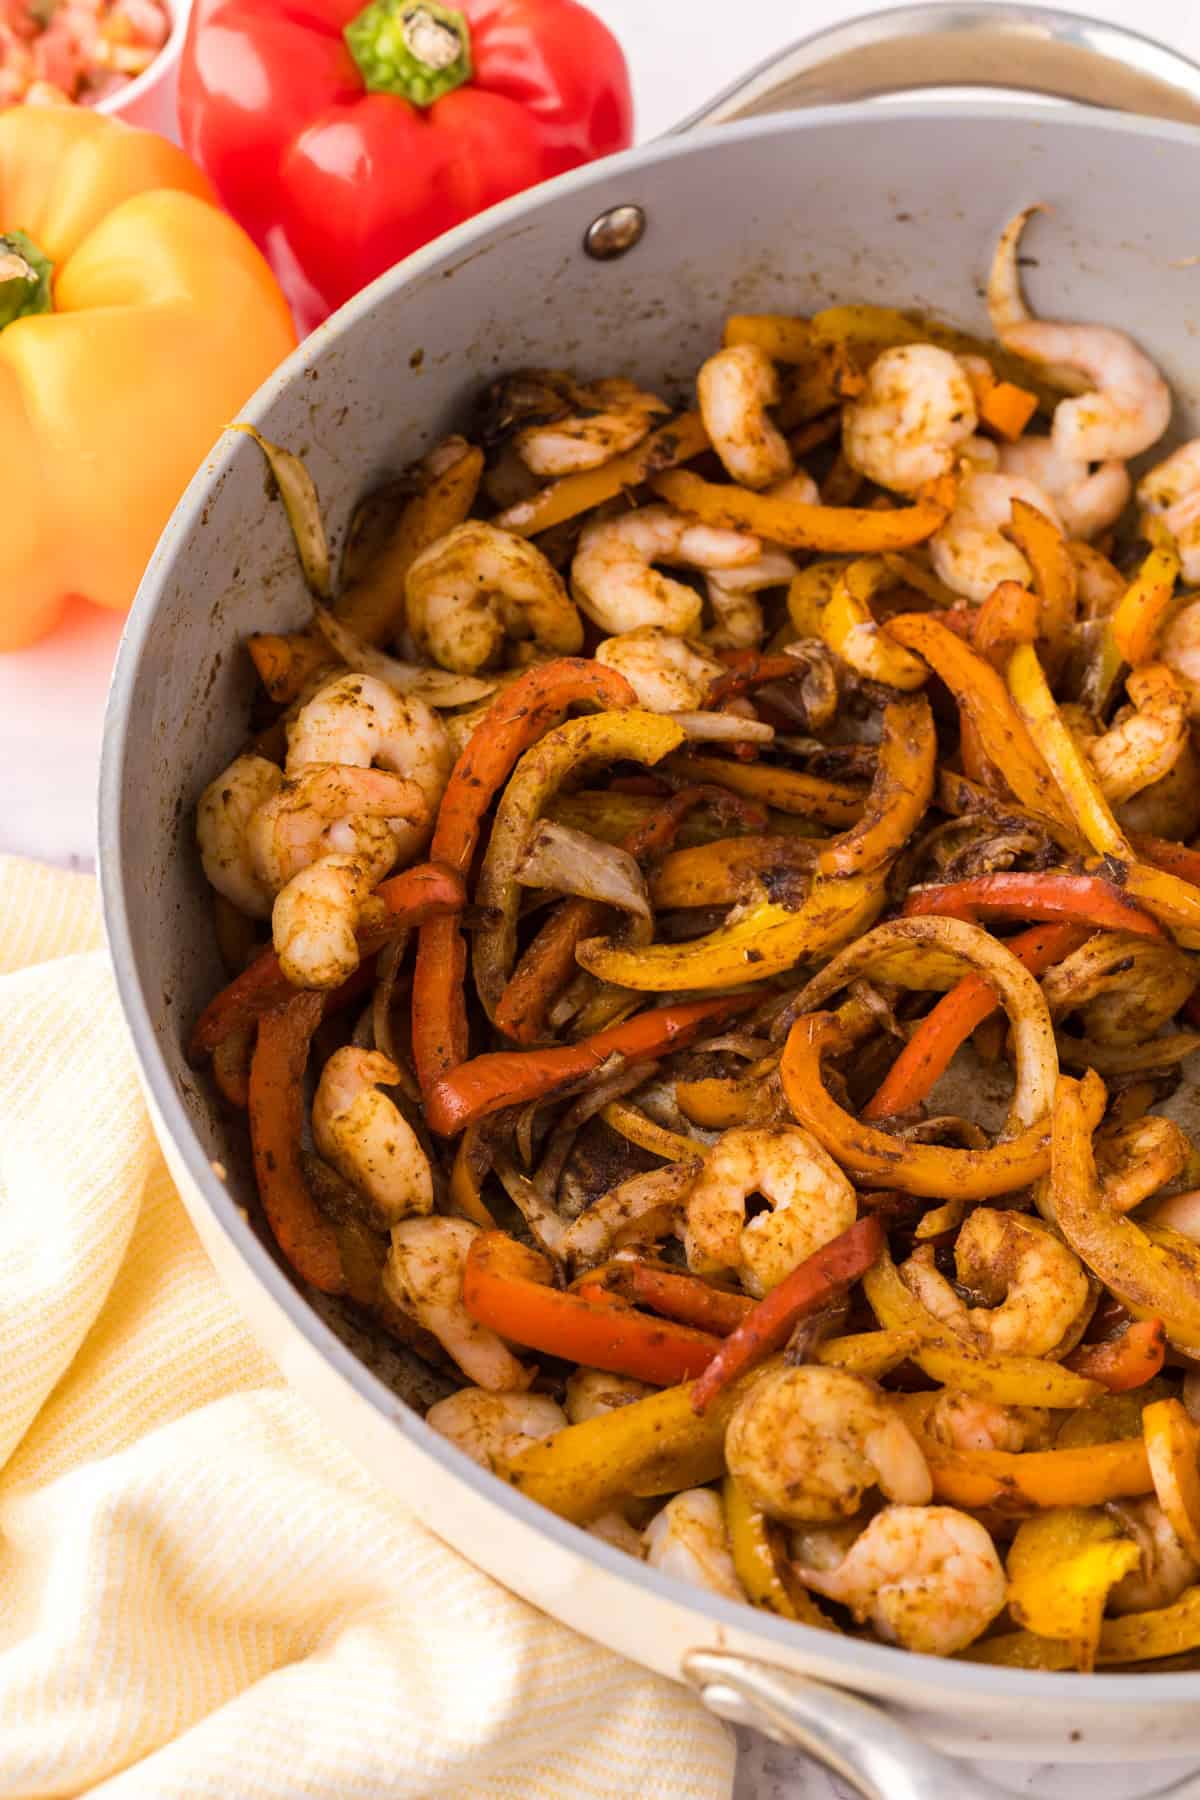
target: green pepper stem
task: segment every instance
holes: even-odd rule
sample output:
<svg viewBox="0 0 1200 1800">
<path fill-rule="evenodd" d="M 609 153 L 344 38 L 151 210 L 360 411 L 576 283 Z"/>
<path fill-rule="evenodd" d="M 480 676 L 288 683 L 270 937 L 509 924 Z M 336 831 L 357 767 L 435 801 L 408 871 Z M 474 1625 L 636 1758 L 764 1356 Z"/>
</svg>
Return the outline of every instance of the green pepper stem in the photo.
<svg viewBox="0 0 1200 1800">
<path fill-rule="evenodd" d="M 24 232 L 16 230 L 0 237 L 0 331 L 20 317 L 49 313 L 53 310 L 51 281 L 53 263 Z"/>
<path fill-rule="evenodd" d="M 369 92 L 389 93 L 424 108 L 469 80 L 472 70 L 469 29 L 464 14 L 434 0 L 373 0 L 344 29 L 344 38 Z"/>
</svg>

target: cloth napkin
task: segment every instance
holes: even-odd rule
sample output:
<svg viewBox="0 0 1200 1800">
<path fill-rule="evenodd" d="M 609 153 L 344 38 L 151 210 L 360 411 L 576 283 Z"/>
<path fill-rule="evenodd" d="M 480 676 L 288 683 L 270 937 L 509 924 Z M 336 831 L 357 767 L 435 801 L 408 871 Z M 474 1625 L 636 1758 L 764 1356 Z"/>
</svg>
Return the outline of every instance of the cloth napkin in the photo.
<svg viewBox="0 0 1200 1800">
<path fill-rule="evenodd" d="M 89 879 L 0 857 L 0 1800 L 93 1794 L 107 1800 L 492 1800 L 726 1800 L 732 1785 L 732 1739 L 688 1694 L 579 1637 L 496 1585 L 430 1534 L 331 1437 L 258 1349 L 217 1283 L 156 1149 L 139 1092 Z"/>
</svg>

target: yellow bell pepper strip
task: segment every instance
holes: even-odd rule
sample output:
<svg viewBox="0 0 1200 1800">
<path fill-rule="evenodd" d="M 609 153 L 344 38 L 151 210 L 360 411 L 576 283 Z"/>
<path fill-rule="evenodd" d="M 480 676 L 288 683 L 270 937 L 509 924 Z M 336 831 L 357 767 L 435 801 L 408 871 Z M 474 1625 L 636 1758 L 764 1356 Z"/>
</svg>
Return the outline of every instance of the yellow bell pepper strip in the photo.
<svg viewBox="0 0 1200 1800">
<path fill-rule="evenodd" d="M 282 294 L 252 241 L 216 205 L 208 181 L 176 146 L 84 107 L 30 106 L 0 112 L 0 244 L 35 280 L 16 274 L 0 288 L 0 482 L 5 504 L 0 547 L 0 652 L 28 645 L 54 628 L 67 597 L 78 594 L 102 608 L 127 609 L 155 544 L 182 490 L 230 418 L 296 344 Z M 19 284 L 20 306 L 3 299 Z"/>
<path fill-rule="evenodd" d="M 1081 1081 L 1060 1077 L 1054 1106 L 1050 1198 L 1059 1229 L 1079 1257 L 1136 1319 L 1161 1318 L 1171 1343 L 1193 1355 L 1200 1352 L 1200 1245 L 1165 1227 L 1146 1227 L 1104 1205 L 1093 1153 L 1088 1109 L 1104 1086 L 1091 1071 Z"/>
<path fill-rule="evenodd" d="M 812 874 L 820 841 L 798 836 L 771 836 L 724 838 L 667 854 L 649 879 L 649 895 L 657 911 L 735 904 L 757 883 L 769 892 L 794 886 L 805 889 Z"/>
<path fill-rule="evenodd" d="M 497 1223 L 482 1197 L 483 1182 L 492 1165 L 493 1148 L 484 1138 L 479 1127 L 472 1126 L 465 1131 L 459 1141 L 449 1180 L 449 1199 L 452 1209 L 486 1231 L 497 1230 Z"/>
<path fill-rule="evenodd" d="M 938 1321 L 908 1289 L 885 1247 L 876 1264 L 863 1277 L 864 1292 L 881 1325 L 888 1330 L 916 1333 L 918 1340 L 910 1357 L 932 1381 L 1002 1405 L 1036 1405 L 1060 1408 L 1085 1406 L 1102 1392 L 1098 1383 L 1042 1358 L 986 1354 L 957 1338 Z"/>
<path fill-rule="evenodd" d="M 588 715 L 557 726 L 524 752 L 508 782 L 497 808 L 475 891 L 475 904 L 486 911 L 489 921 L 476 931 L 472 960 L 477 993 L 490 1019 L 494 1020 L 516 959 L 518 917 L 522 890 L 516 875 L 533 829 L 563 782 L 569 777 L 625 758 L 653 765 L 685 741 L 682 728 L 666 716 L 631 708 Z"/>
<path fill-rule="evenodd" d="M 1063 533 L 1041 510 L 1022 499 L 1014 499 L 1008 533 L 1024 554 L 1032 569 L 1034 588 L 1040 602 L 1039 635 L 1056 659 L 1065 654 L 1076 615 L 1078 580 L 1077 568 L 1069 553 Z"/>
<path fill-rule="evenodd" d="M 735 314 L 726 319 L 723 335 L 723 343 L 725 347 L 749 344 L 761 349 L 776 362 L 804 364 L 813 356 L 814 342 L 810 322 L 804 318 L 778 314 Z"/>
<path fill-rule="evenodd" d="M 825 956 L 869 927 L 887 901 L 883 870 L 814 883 L 806 899 L 791 905 L 762 898 L 735 909 L 726 921 L 701 938 L 675 944 L 656 943 L 640 948 L 624 948 L 610 939 L 591 939 L 580 945 L 576 953 L 579 964 L 604 981 L 639 991 L 668 992 L 729 987 L 769 979 L 806 961 Z"/>
<path fill-rule="evenodd" d="M 1125 892 L 1161 925 L 1167 927 L 1183 949 L 1200 950 L 1200 887 L 1172 872 L 1133 860 L 1117 870 Z"/>
<path fill-rule="evenodd" d="M 536 535 L 641 485 L 656 474 L 694 458 L 709 447 L 709 438 L 698 413 L 685 412 L 650 433 L 636 448 L 596 468 L 569 475 L 552 482 L 528 499 L 516 502 L 496 516 L 492 523 L 501 529 L 526 537 Z"/>
<path fill-rule="evenodd" d="M 931 885 L 914 890 L 904 906 L 905 917 L 936 916 L 975 919 L 1028 919 L 1073 921 L 1093 927 L 1160 939 L 1165 935 L 1154 919 L 1124 898 L 1119 887 L 1097 875 L 1005 871 L 952 883 Z"/>
<path fill-rule="evenodd" d="M 305 1110 L 303 1084 L 311 1040 L 324 1012 L 325 994 L 305 990 L 261 1018 L 250 1073 L 248 1102 L 250 1134 L 255 1174 L 266 1217 L 279 1248 L 299 1276 L 323 1293 L 344 1293 L 346 1284 L 334 1225 L 319 1212 L 307 1184 L 300 1159 Z"/>
<path fill-rule="evenodd" d="M 1099 1666 L 1163 1659 L 1191 1652 L 1200 1646 L 1200 1586 L 1194 1586 L 1173 1604 L 1150 1611 L 1105 1620 L 1102 1624 L 1096 1661 Z M 1023 1632 L 1003 1634 L 978 1642 L 960 1655 L 962 1660 L 1029 1669 L 1063 1669 L 1071 1667 L 1071 1650 L 1065 1643 Z"/>
<path fill-rule="evenodd" d="M 1146 1406 L 1156 1399 L 1173 1396 L 1174 1390 L 1162 1376 L 1153 1376 L 1143 1389 L 1132 1389 L 1119 1392 L 1107 1391 L 1086 1407 L 1075 1411 L 1060 1425 L 1054 1441 L 1058 1448 L 1080 1448 L 1095 1444 L 1142 1438 L 1142 1418 Z"/>
<path fill-rule="evenodd" d="M 919 1332 L 907 1330 L 882 1329 L 851 1334 L 826 1340 L 816 1348 L 814 1359 L 823 1366 L 838 1368 L 869 1380 L 880 1380 L 909 1359 L 921 1340 Z"/>
<path fill-rule="evenodd" d="M 431 1129 L 441 1136 L 451 1136 L 498 1111 L 536 1099 L 599 1068 L 611 1056 L 622 1056 L 630 1063 L 654 1060 L 686 1046 L 704 1028 L 754 1005 L 753 995 L 741 994 L 652 1009 L 625 1020 L 575 1044 L 551 1048 L 485 1054 L 458 1065 L 433 1083 L 426 1097 L 426 1119 Z"/>
<path fill-rule="evenodd" d="M 1064 1366 L 1100 1383 L 1112 1394 L 1139 1388 L 1158 1375 L 1163 1367 L 1166 1347 L 1166 1335 L 1163 1321 L 1156 1318 L 1128 1323 L 1118 1335 L 1105 1341 L 1081 1345 L 1064 1359 Z"/>
<path fill-rule="evenodd" d="M 710 1334 L 644 1313 L 618 1301 L 605 1304 L 553 1287 L 550 1260 L 501 1232 L 479 1232 L 472 1240 L 464 1268 L 462 1300 L 469 1315 L 511 1342 L 588 1367 L 598 1368 L 666 1387 L 695 1376 L 708 1365 L 719 1348 L 719 1341 Z"/>
<path fill-rule="evenodd" d="M 807 323 L 813 344 L 843 343 L 860 352 L 922 342 L 932 343 L 955 354 L 981 357 L 1003 377 L 1034 393 L 1042 410 L 1051 414 L 1062 392 L 1047 380 L 1045 370 L 989 340 L 980 339 L 935 319 L 922 316 L 911 317 L 893 308 L 868 304 L 850 304 L 830 307 L 816 313 Z"/>
<path fill-rule="evenodd" d="M 1141 1564 L 1141 1550 L 1131 1538 L 1122 1534 L 1117 1519 L 1097 1509 L 1072 1506 L 1052 1509 L 1020 1524 L 1007 1557 L 1009 1610 L 1015 1622 L 1038 1635 L 1067 1643 L 1076 1670 L 1090 1672 L 1096 1660 L 1104 1611 L 1110 1589 Z"/>
<path fill-rule="evenodd" d="M 650 485 L 664 500 L 704 523 L 750 533 L 788 547 L 814 551 L 860 552 L 866 554 L 905 549 L 926 540 L 943 525 L 953 506 L 954 482 L 946 477 L 931 485 L 928 494 L 907 506 L 885 511 L 826 506 L 756 493 L 739 487 L 708 482 L 690 472 L 675 470 L 652 478 Z"/>
<path fill-rule="evenodd" d="M 1174 1398 L 1154 1401 L 1144 1409 L 1142 1421 L 1145 1445 L 1157 1499 L 1173 1530 L 1192 1558 L 1200 1562 L 1200 1431 L 1179 1401 Z"/>
<path fill-rule="evenodd" d="M 843 829 L 860 818 L 866 798 L 866 789 L 763 763 L 743 764 L 716 757 L 690 754 L 672 756 L 666 765 L 669 771 L 695 782 L 716 784 L 781 812 L 809 817 L 822 825 Z"/>
<path fill-rule="evenodd" d="M 1096 776 L 1062 718 L 1034 647 L 1021 643 L 1013 650 L 1008 667 L 1008 687 L 1013 701 L 1034 742 L 1056 780 L 1079 831 L 1096 853 L 1128 860 L 1131 855 L 1130 845 L 1116 820 Z"/>
<path fill-rule="evenodd" d="M 1170 609 L 1180 571 L 1180 560 L 1174 548 L 1156 548 L 1150 552 L 1111 615 L 1110 627 L 1115 647 L 1121 659 L 1134 667 L 1154 659 L 1157 635 Z"/>
<path fill-rule="evenodd" d="M 841 1044 L 841 1035 L 831 1014 L 810 1014 L 796 1021 L 788 1038 L 781 1066 L 783 1086 L 794 1115 L 857 1183 L 943 1200 L 959 1196 L 969 1199 L 993 1197 L 1026 1186 L 1047 1172 L 1050 1153 L 1050 1123 L 1045 1120 L 986 1150 L 975 1151 L 917 1144 L 898 1139 L 857 1119 L 837 1105 L 821 1077 L 821 1055 Z"/>
<path fill-rule="evenodd" d="M 603 1108 L 599 1116 L 610 1128 L 629 1141 L 669 1161 L 703 1161 L 706 1154 L 706 1145 L 700 1141 L 663 1127 L 638 1109 L 620 1101 L 613 1101 Z"/>
<path fill-rule="evenodd" d="M 785 1581 L 772 1539 L 776 1529 L 763 1513 L 755 1507 L 732 1475 L 727 1474 L 722 1487 L 722 1498 L 734 1567 L 751 1603 L 782 1617 L 825 1630 L 837 1630 L 800 1583 Z"/>
<path fill-rule="evenodd" d="M 788 614 L 792 624 L 801 638 L 820 637 L 822 616 L 846 565 L 842 560 L 813 562 L 794 576 L 789 585 L 787 599 Z"/>
<path fill-rule="evenodd" d="M 762 1299 L 758 1301 L 721 1345 L 693 1386 L 692 1405 L 701 1414 L 750 1369 L 781 1349 L 798 1321 L 848 1290 L 887 1249 L 879 1217 L 867 1214 L 804 1260 Z"/>
<path fill-rule="evenodd" d="M 841 660 L 860 677 L 906 692 L 920 688 L 930 679 L 928 665 L 899 646 L 876 622 L 870 606 L 871 599 L 882 590 L 895 585 L 895 579 L 882 557 L 857 559 L 837 574 L 828 600 L 821 611 L 817 628 L 822 639 Z"/>
<path fill-rule="evenodd" d="M 938 740 L 928 699 L 918 695 L 890 702 L 884 709 L 876 772 L 861 819 L 845 833 L 819 846 L 816 861 L 818 875 L 828 878 L 867 874 L 889 863 L 900 852 L 925 813 L 933 791 Z"/>
</svg>

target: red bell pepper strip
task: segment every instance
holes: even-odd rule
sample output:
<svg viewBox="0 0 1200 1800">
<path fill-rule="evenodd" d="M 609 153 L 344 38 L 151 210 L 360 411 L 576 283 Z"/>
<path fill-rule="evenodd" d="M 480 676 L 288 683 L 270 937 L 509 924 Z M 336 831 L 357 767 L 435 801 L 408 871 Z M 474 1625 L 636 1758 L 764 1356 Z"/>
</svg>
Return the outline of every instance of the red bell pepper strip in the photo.
<svg viewBox="0 0 1200 1800">
<path fill-rule="evenodd" d="M 1175 875 L 1200 887 L 1200 850 L 1191 849 L 1180 843 L 1145 834 L 1131 833 L 1128 840 L 1144 861 L 1159 869 Z"/>
<path fill-rule="evenodd" d="M 427 0 L 307 0 L 304 6 L 263 5 L 262 0 L 197 0 L 179 68 L 179 116 L 184 145 L 213 181 L 223 203 L 271 260 L 302 330 L 310 330 L 363 286 L 431 239 L 502 199 L 631 142 L 632 110 L 627 69 L 620 47 L 605 25 L 576 0 L 460 0 L 457 8 Z"/>
<path fill-rule="evenodd" d="M 754 995 L 740 994 L 647 1010 L 572 1045 L 545 1049 L 484 1054 L 462 1064 L 434 1083 L 426 1096 L 426 1122 L 437 1135 L 451 1136 L 497 1111 L 547 1095 L 561 1085 L 581 1079 L 616 1054 L 631 1062 L 652 1060 L 688 1045 L 703 1026 L 754 1006 Z"/>
<path fill-rule="evenodd" d="M 1102 1384 L 1112 1392 L 1123 1392 L 1143 1385 L 1160 1372 L 1165 1358 L 1166 1342 L 1165 1327 L 1161 1318 L 1129 1323 L 1119 1335 L 1106 1341 L 1082 1345 L 1064 1359 L 1063 1366 Z"/>
<path fill-rule="evenodd" d="M 1154 919 L 1123 897 L 1118 887 L 1099 876 L 1056 873 L 999 872 L 948 884 L 926 887 L 913 892 L 904 906 L 905 915 L 943 915 L 978 922 L 979 918 L 1069 921 L 1161 939 L 1167 935 Z"/>
<path fill-rule="evenodd" d="M 303 1083 L 311 1039 L 323 1015 L 325 995 L 317 991 L 302 991 L 261 1018 L 249 1078 L 249 1122 L 255 1174 L 266 1217 L 282 1253 L 300 1277 L 324 1293 L 344 1293 L 346 1282 L 334 1227 L 317 1209 L 304 1176 L 300 1158 L 304 1113 Z"/>
<path fill-rule="evenodd" d="M 1000 1005 L 994 990 L 980 974 L 971 973 L 946 994 L 919 1023 L 873 1097 L 860 1112 L 863 1119 L 878 1119 L 910 1110 L 924 1100 L 966 1039 Z M 1038 976 L 1079 947 L 1089 934 L 1084 927 L 1062 923 L 1037 926 L 1008 941 L 1006 946 L 1030 972 Z"/>
<path fill-rule="evenodd" d="M 532 668 L 498 696 L 455 764 L 440 804 L 430 855 L 468 877 L 484 816 L 523 752 L 559 721 L 571 704 L 591 704 L 603 711 L 636 705 L 635 691 L 618 673 L 585 658 L 562 658 Z M 465 998 L 466 948 L 457 919 L 447 917 L 423 926 L 419 936 L 412 995 L 412 1046 L 418 1081 L 427 1100 L 436 1080 L 464 1062 L 469 1052 Z"/>
<path fill-rule="evenodd" d="M 846 1290 L 878 1260 L 886 1240 L 878 1215 L 864 1217 L 801 1263 L 760 1301 L 724 1343 L 698 1379 L 692 1393 L 692 1410 L 701 1415 L 729 1384 L 784 1345 L 797 1321 Z"/>
<path fill-rule="evenodd" d="M 704 1332 L 641 1312 L 620 1302 L 601 1303 L 551 1286 L 548 1260 L 501 1232 L 482 1232 L 472 1240 L 464 1270 L 462 1297 L 467 1313 L 509 1341 L 585 1366 L 633 1377 L 665 1388 L 694 1378 L 712 1361 L 720 1340 Z"/>
<path fill-rule="evenodd" d="M 614 1263 L 614 1280 L 622 1286 L 627 1279 L 633 1300 L 676 1321 L 702 1329 L 724 1338 L 736 1331 L 755 1307 L 755 1302 L 747 1296 L 715 1287 L 695 1276 L 647 1262 Z"/>
<path fill-rule="evenodd" d="M 364 961 L 405 929 L 439 914 L 456 914 L 464 905 L 465 895 L 462 879 L 452 870 L 426 862 L 381 883 L 372 897 L 386 908 L 386 917 L 361 929 L 358 936 L 359 952 Z M 194 1026 L 187 1052 L 193 1062 L 203 1061 L 228 1035 L 251 1024 L 297 991 L 282 972 L 275 951 L 266 948 L 247 968 L 212 999 Z M 370 974 L 361 967 L 344 985 L 322 996 L 331 1011 L 369 985 Z"/>
</svg>

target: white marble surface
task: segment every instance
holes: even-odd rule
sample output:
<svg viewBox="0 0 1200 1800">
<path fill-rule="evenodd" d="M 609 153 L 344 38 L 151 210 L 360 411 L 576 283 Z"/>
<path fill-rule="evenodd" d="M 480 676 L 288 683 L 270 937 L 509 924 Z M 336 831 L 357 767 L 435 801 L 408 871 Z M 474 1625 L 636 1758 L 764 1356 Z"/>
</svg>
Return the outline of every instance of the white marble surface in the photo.
<svg viewBox="0 0 1200 1800">
<path fill-rule="evenodd" d="M 0 658 L 0 765 L 11 772 L 0 790 L 0 851 L 16 851 L 82 867 L 92 863 L 94 792 L 105 690 L 121 622 L 82 605 L 72 608 L 59 634 L 33 650 Z M 798 35 L 871 7 L 864 0 L 748 0 L 731 7 L 727 0 L 590 0 L 623 39 L 634 73 L 640 137 L 652 137 L 727 84 L 734 75 Z M 1186 1772 L 1189 1765 L 1174 1762 L 1147 1767 L 1055 1768 L 1042 1764 L 981 1765 L 981 1770 L 1015 1794 L 1039 1796 L 1039 1800 L 1135 1800 Z M 850 1790 L 799 1756 L 743 1733 L 734 1800 L 849 1800 Z M 1082 10 L 1136 26 L 1200 57 L 1200 4 L 1187 0 L 1078 0 Z"/>
</svg>

